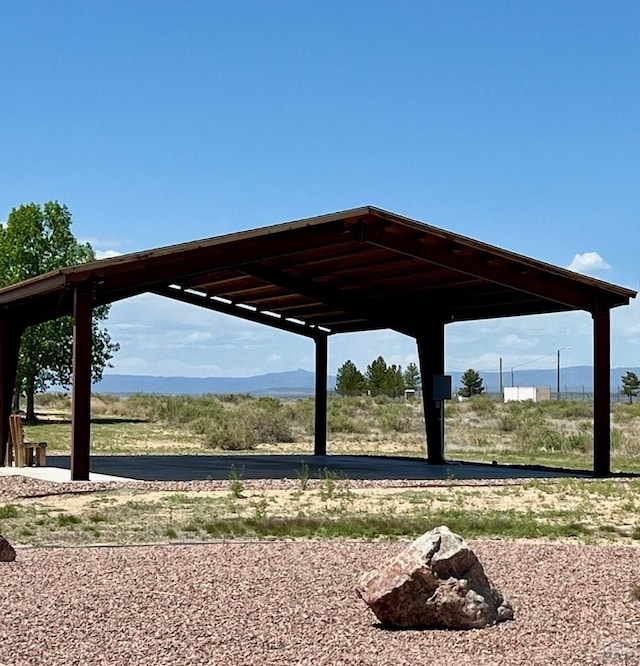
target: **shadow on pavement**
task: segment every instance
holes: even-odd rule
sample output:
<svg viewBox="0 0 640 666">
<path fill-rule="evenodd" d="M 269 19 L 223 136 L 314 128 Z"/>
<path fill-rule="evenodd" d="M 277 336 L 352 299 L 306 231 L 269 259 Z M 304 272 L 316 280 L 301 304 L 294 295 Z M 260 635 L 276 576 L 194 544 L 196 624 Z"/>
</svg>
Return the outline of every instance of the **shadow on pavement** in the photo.
<svg viewBox="0 0 640 666">
<path fill-rule="evenodd" d="M 296 479 L 303 475 L 317 479 L 325 468 L 354 480 L 460 480 L 548 478 L 561 477 L 591 477 L 590 471 L 556 469 L 534 466 L 494 465 L 451 461 L 443 465 L 430 465 L 425 459 L 397 457 L 332 455 L 328 456 L 302 455 L 193 455 L 91 456 L 90 472 L 153 481 L 225 480 L 229 479 L 233 469 L 244 479 Z M 48 456 L 48 466 L 70 469 L 70 456 L 55 456 Z"/>
</svg>

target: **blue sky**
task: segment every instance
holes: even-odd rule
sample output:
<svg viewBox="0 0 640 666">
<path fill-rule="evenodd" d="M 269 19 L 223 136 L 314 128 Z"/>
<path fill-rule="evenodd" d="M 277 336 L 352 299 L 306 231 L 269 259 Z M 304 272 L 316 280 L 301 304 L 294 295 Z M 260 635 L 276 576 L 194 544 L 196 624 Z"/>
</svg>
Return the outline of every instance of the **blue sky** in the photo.
<svg viewBox="0 0 640 666">
<path fill-rule="evenodd" d="M 76 237 L 90 241 L 100 256 L 139 250 L 371 204 L 526 255 L 634 289 L 640 288 L 640 137 L 637 124 L 640 117 L 640 5 L 637 1 L 493 2 L 367 1 L 179 1 L 1 0 L 0 220 L 19 204 L 57 199 L 72 210 Z M 112 372 L 160 375 L 241 376 L 313 366 L 313 345 L 308 340 L 148 296 L 114 305 L 108 327 L 121 346 Z M 501 356 L 505 367 L 553 367 L 558 348 L 566 365 L 591 364 L 591 319 L 586 313 L 572 313 L 447 326 L 446 369 L 496 370 Z M 350 357 L 362 370 L 377 354 L 404 366 L 416 358 L 414 341 L 390 332 L 334 337 L 330 344 L 330 372 Z M 612 312 L 612 365 L 640 366 L 640 308 L 637 302 Z"/>
</svg>

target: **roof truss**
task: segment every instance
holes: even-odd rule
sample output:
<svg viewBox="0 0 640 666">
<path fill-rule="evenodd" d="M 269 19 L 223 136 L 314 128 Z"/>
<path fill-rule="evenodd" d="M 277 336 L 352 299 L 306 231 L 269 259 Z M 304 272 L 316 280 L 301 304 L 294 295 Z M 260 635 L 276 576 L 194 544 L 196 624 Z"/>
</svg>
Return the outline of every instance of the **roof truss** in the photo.
<svg viewBox="0 0 640 666">
<path fill-rule="evenodd" d="M 598 311 L 626 304 L 636 293 L 470 239 L 372 207 L 368 207 L 104 260 L 67 268 L 0 290 L 0 313 L 10 314 L 24 326 L 72 312 L 74 290 L 78 285 L 90 291 L 94 307 L 146 292 L 150 292 L 313 338 L 335 333 L 388 328 L 416 337 L 428 318 L 446 322 L 575 310 Z"/>
</svg>

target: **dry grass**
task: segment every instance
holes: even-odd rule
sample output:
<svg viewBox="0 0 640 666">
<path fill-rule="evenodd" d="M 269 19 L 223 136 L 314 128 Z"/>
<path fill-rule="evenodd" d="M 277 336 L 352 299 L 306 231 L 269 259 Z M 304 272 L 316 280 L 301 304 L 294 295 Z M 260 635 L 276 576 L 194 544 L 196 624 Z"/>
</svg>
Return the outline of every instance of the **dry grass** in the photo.
<svg viewBox="0 0 640 666">
<path fill-rule="evenodd" d="M 442 523 L 469 537 L 489 537 L 574 540 L 591 543 L 610 542 L 636 544 L 640 538 L 638 516 L 639 480 L 609 480 L 597 481 L 566 479 L 538 481 L 477 483 L 448 483 L 422 482 L 409 485 L 398 482 L 380 482 L 379 486 L 352 480 L 327 472 L 314 479 L 270 483 L 231 478 L 226 482 L 199 482 L 190 490 L 176 490 L 171 483 L 119 484 L 94 492 L 73 492 L 21 498 L 0 506 L 0 531 L 16 545 L 87 545 L 99 543 L 148 543 L 174 541 L 188 542 L 232 537 L 269 538 L 287 536 L 307 537 L 394 538 L 416 535 Z"/>
<path fill-rule="evenodd" d="M 98 395 L 92 398 L 92 451 L 98 454 L 190 453 L 233 450 L 288 454 L 309 453 L 313 450 L 313 399 L 283 400 L 237 396 L 164 397 L 144 395 L 125 398 Z M 483 462 L 542 464 L 547 466 L 589 469 L 592 463 L 592 406 L 590 402 L 562 401 L 505 404 L 481 396 L 461 403 L 450 401 L 446 408 L 446 453 L 449 458 Z M 360 454 L 423 457 L 425 449 L 422 406 L 420 400 L 396 401 L 382 397 L 334 397 L 329 399 L 328 420 L 328 450 L 335 454 Z M 612 471 L 640 472 L 640 406 L 617 403 L 612 406 Z M 68 453 L 70 440 L 69 405 L 67 396 L 48 396 L 39 397 L 38 412 L 49 419 L 36 426 L 27 426 L 27 435 L 49 443 L 49 452 Z"/>
</svg>

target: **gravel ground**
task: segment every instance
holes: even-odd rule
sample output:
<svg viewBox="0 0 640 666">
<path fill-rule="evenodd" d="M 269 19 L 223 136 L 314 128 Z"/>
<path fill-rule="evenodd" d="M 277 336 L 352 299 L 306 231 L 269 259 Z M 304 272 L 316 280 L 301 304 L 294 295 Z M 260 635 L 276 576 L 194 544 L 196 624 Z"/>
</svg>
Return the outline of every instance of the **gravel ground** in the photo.
<svg viewBox="0 0 640 666">
<path fill-rule="evenodd" d="M 0 498 L 4 503 L 27 497 L 39 497 L 64 494 L 83 493 L 111 490 L 159 491 L 182 492 L 222 489 L 229 489 L 230 480 L 158 481 L 87 482 L 83 481 L 56 482 L 40 480 L 21 476 L 0 476 Z M 526 484 L 527 479 L 477 479 L 448 481 L 444 480 L 363 480 L 349 479 L 349 486 L 353 488 L 408 487 L 458 487 L 513 486 Z M 296 489 L 300 487 L 300 479 L 242 479 L 242 486 L 249 490 L 258 490 Z M 320 488 L 324 484 L 320 479 L 308 479 L 307 488 Z M 597 483 L 600 479 L 582 478 L 581 483 Z M 553 483 L 554 479 L 538 479 L 540 483 L 548 482 Z M 619 483 L 624 483 L 627 479 L 620 479 Z"/>
<path fill-rule="evenodd" d="M 488 574 L 516 606 L 516 619 L 487 629 L 456 632 L 440 630 L 389 631 L 376 625 L 375 618 L 353 589 L 359 575 L 403 547 L 400 543 L 304 542 L 228 542 L 203 545 L 50 549 L 22 549 L 15 562 L 0 564 L 3 583 L 0 592 L 0 662 L 6 666 L 181 665 L 299 664 L 328 665 L 457 665 L 640 664 L 640 602 L 629 600 L 629 589 L 640 577 L 640 548 L 493 542 L 472 543 Z"/>
</svg>

